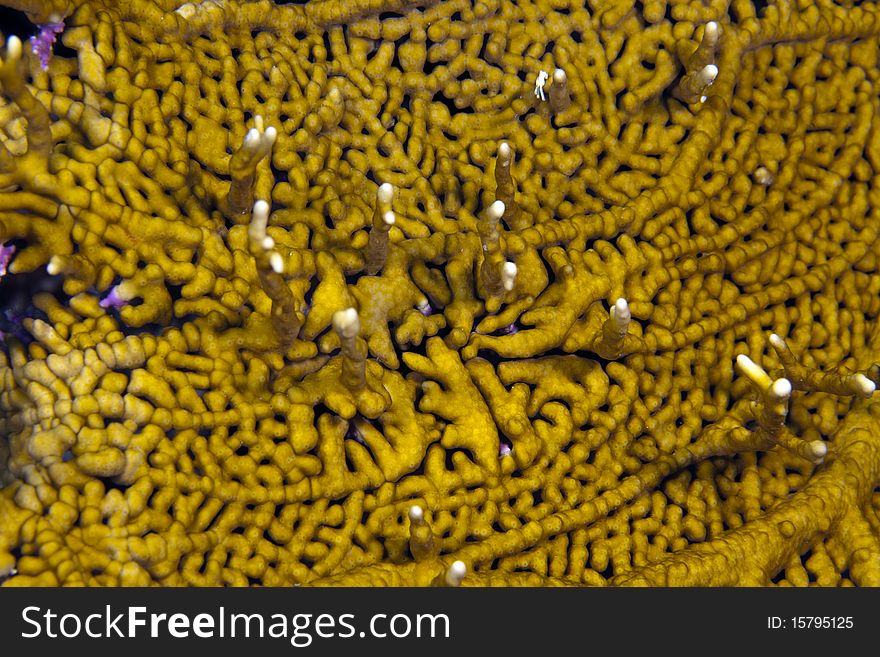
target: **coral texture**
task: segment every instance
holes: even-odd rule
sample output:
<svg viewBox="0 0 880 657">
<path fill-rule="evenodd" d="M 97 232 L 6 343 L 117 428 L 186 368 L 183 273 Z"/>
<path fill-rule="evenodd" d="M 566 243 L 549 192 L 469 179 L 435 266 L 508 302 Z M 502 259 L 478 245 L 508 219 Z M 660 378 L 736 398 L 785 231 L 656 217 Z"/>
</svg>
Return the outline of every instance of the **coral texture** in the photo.
<svg viewBox="0 0 880 657">
<path fill-rule="evenodd" d="M 880 241 L 880 67 L 880 8 L 873 2 L 708 0 L 448 0 L 327 0 L 278 6 L 270 2 L 143 0 L 5 0 L 33 23 L 35 36 L 6 34 L 0 63 L 0 577 L 6 585 L 518 585 L 880 585 L 880 404 L 870 401 L 880 374 Z"/>
</svg>

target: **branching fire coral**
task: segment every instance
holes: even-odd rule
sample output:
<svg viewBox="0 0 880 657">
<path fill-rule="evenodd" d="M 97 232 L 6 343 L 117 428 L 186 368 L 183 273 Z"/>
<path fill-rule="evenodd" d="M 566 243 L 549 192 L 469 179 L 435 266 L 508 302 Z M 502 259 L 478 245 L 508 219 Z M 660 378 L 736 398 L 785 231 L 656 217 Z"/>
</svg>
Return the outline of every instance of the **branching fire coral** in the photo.
<svg viewBox="0 0 880 657">
<path fill-rule="evenodd" d="M 5 0 L 33 24 L 34 40 L 6 32 L 0 58 L 0 574 L 5 585 L 809 585 L 880 585 L 880 407 L 873 394 L 880 377 L 880 199 L 875 185 L 880 171 L 880 7 L 873 3 L 831 2 L 487 0 L 297 3 L 155 0 Z"/>
</svg>

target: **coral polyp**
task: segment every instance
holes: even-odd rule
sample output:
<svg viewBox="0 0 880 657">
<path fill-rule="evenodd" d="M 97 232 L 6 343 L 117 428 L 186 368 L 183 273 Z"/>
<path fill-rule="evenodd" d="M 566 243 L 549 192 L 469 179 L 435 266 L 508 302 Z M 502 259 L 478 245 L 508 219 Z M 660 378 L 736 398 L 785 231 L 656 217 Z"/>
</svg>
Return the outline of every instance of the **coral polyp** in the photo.
<svg viewBox="0 0 880 657">
<path fill-rule="evenodd" d="M 495 0 L 312 2 L 6 0 L 33 24 L 33 48 L 22 47 L 29 34 L 6 34 L 0 57 L 0 573 L 4 585 L 702 585 L 880 585 L 880 404 L 874 401 L 880 361 L 878 40 L 880 9 L 875 3 L 816 2 Z"/>
</svg>

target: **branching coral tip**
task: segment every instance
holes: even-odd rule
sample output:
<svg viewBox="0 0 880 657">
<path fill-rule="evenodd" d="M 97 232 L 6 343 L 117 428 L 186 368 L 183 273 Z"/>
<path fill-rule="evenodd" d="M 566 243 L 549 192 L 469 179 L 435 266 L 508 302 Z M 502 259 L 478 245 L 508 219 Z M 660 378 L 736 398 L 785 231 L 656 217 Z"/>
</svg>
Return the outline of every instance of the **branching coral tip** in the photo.
<svg viewBox="0 0 880 657">
<path fill-rule="evenodd" d="M 50 260 L 46 267 L 47 273 L 53 276 L 57 275 L 62 272 L 63 266 L 63 260 L 58 256 L 53 256 Z"/>
<path fill-rule="evenodd" d="M 498 152 L 498 157 L 502 166 L 506 166 L 510 164 L 512 154 L 512 150 L 510 146 L 507 142 L 503 142 L 499 145 Z"/>
<path fill-rule="evenodd" d="M 501 273 L 502 283 L 505 291 L 511 291 L 514 286 L 517 273 L 517 265 L 513 262 L 507 261 L 504 265 Z"/>
<path fill-rule="evenodd" d="M 718 33 L 718 25 L 716 21 L 711 21 L 706 24 L 704 30 L 704 40 L 708 40 L 710 44 L 714 46 L 717 41 Z"/>
<path fill-rule="evenodd" d="M 448 586 L 455 587 L 459 587 L 467 572 L 467 568 L 463 561 L 454 561 L 446 571 L 445 580 Z"/>
<path fill-rule="evenodd" d="M 771 397 L 781 401 L 789 398 L 792 391 L 792 386 L 790 380 L 783 378 L 781 378 L 774 381 L 770 388 Z"/>
<path fill-rule="evenodd" d="M 550 106 L 554 113 L 562 112 L 567 109 L 572 104 L 567 82 L 567 75 L 563 69 L 557 67 L 553 74 L 553 82 L 550 88 L 549 97 Z"/>
<path fill-rule="evenodd" d="M 863 395 L 868 396 L 874 392 L 876 388 L 876 384 L 863 374 L 858 372 L 854 377 L 854 382 L 859 388 Z"/>
<path fill-rule="evenodd" d="M 272 252 L 269 256 L 269 262 L 271 269 L 276 273 L 281 275 L 284 271 L 284 262 L 282 256 L 276 252 Z"/>
<path fill-rule="evenodd" d="M 392 202 L 393 198 L 394 188 L 392 184 L 386 182 L 380 185 L 377 191 L 377 199 L 380 203 L 384 204 L 388 204 Z"/>
<path fill-rule="evenodd" d="M 337 311 L 333 314 L 332 321 L 334 329 L 342 338 L 353 338 L 360 332 L 360 323 L 358 314 L 356 309 L 350 307 L 346 309 Z"/>
<path fill-rule="evenodd" d="M 717 66 L 713 64 L 709 64 L 700 71 L 697 78 L 699 83 L 705 87 L 708 87 L 712 85 L 717 77 L 719 71 Z"/>
<path fill-rule="evenodd" d="M 20 39 L 17 36 L 13 35 L 8 38 L 6 43 L 7 49 L 7 59 L 11 61 L 19 59 L 21 57 L 22 49 L 22 44 Z"/>
<path fill-rule="evenodd" d="M 755 363 L 747 355 L 741 354 L 736 357 L 736 363 L 744 375 L 761 388 L 768 388 L 772 382 L 766 371 Z"/>
<path fill-rule="evenodd" d="M 500 220 L 504 213 L 505 209 L 505 204 L 499 200 L 495 200 L 490 206 L 487 211 L 487 215 L 492 221 L 496 221 Z"/>
<path fill-rule="evenodd" d="M 631 313 L 627 302 L 625 298 L 619 298 L 611 308 L 609 314 L 615 324 L 615 328 L 622 334 L 626 334 L 631 318 Z"/>
<path fill-rule="evenodd" d="M 810 448 L 815 459 L 823 459 L 827 454 L 828 449 L 826 444 L 819 440 L 815 440 L 810 443 Z"/>
<path fill-rule="evenodd" d="M 268 203 L 263 200 L 259 200 L 254 203 L 253 209 L 252 220 L 249 227 L 249 236 L 254 243 L 259 245 L 265 250 L 273 249 L 274 241 L 266 232 L 270 208 Z"/>
</svg>

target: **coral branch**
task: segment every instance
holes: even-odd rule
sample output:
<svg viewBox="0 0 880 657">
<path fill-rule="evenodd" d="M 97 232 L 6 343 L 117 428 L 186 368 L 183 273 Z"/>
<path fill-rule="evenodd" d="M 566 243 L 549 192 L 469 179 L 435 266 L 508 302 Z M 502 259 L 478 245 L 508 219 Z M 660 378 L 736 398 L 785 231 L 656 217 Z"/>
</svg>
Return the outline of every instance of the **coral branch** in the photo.
<svg viewBox="0 0 880 657">
<path fill-rule="evenodd" d="M 675 91 L 675 95 L 683 101 L 687 103 L 695 103 L 705 100 L 709 88 L 714 82 L 718 74 L 718 67 L 710 63 L 703 68 L 686 75 L 681 81 Z"/>
<path fill-rule="evenodd" d="M 229 172 L 232 180 L 226 201 L 230 212 L 234 215 L 247 213 L 253 207 L 255 177 L 258 164 L 266 157 L 270 155 L 277 136 L 277 130 L 272 126 L 265 126 L 262 117 L 257 115 L 254 120 L 255 126 L 247 132 L 241 146 L 230 159 Z"/>
<path fill-rule="evenodd" d="M 365 258 L 365 270 L 369 275 L 374 275 L 380 271 L 384 265 L 387 257 L 388 245 L 388 233 L 395 223 L 396 218 L 391 208 L 394 191 L 393 186 L 388 183 L 383 183 L 377 190 L 376 200 L 372 225 L 369 236 Z"/>
<path fill-rule="evenodd" d="M 567 75 L 563 69 L 557 68 L 554 72 L 552 79 L 552 83 L 549 90 L 549 103 L 552 111 L 558 114 L 568 109 L 571 104 L 571 99 L 567 81 Z"/>
<path fill-rule="evenodd" d="M 437 552 L 431 527 L 424 517 L 424 512 L 422 508 L 418 506 L 411 506 L 408 512 L 408 516 L 410 520 L 410 537 L 409 544 L 410 552 L 416 560 L 422 560 L 436 556 Z"/>
<path fill-rule="evenodd" d="M 672 93 L 685 103 L 695 103 L 704 100 L 709 88 L 714 82 L 718 74 L 718 68 L 716 64 L 716 53 L 719 41 L 719 28 L 717 22 L 711 21 L 704 26 L 703 34 L 698 46 L 685 63 L 686 73 Z"/>
<path fill-rule="evenodd" d="M 495 163 L 495 178 L 496 186 L 495 197 L 504 204 L 502 219 L 511 230 L 517 231 L 527 227 L 528 223 L 515 199 L 515 186 L 511 173 L 511 167 L 514 155 L 513 150 L 507 142 L 503 142 L 499 145 Z"/>
<path fill-rule="evenodd" d="M 610 309 L 608 319 L 602 324 L 601 333 L 597 338 L 592 348 L 594 352 L 604 358 L 611 359 L 619 358 L 623 353 L 625 341 L 631 319 L 631 313 L 626 299 L 620 297 Z"/>
<path fill-rule="evenodd" d="M 844 373 L 834 370 L 824 372 L 802 365 L 791 351 L 784 340 L 776 334 L 772 334 L 769 339 L 783 366 L 785 375 L 794 389 L 814 392 L 825 392 L 840 395 L 853 395 L 865 397 L 870 397 L 876 389 L 876 384 L 863 373 Z"/>
<path fill-rule="evenodd" d="M 709 21 L 704 25 L 702 37 L 697 48 L 688 60 L 686 66 L 689 71 L 700 70 L 708 66 L 716 63 L 716 56 L 720 34 L 720 29 L 717 22 L 713 21 Z"/>
<path fill-rule="evenodd" d="M 483 257 L 479 267 L 480 280 L 486 296 L 487 311 L 494 312 L 500 305 L 499 297 L 513 289 L 517 271 L 515 263 L 506 261 L 501 249 L 499 231 L 499 223 L 505 211 L 505 204 L 500 201 L 496 201 L 485 211 L 485 219 L 480 222 L 478 227 L 482 245 Z"/>
<path fill-rule="evenodd" d="M 788 410 L 788 404 L 792 391 L 792 383 L 786 378 L 772 379 L 766 371 L 746 356 L 741 354 L 736 358 L 736 363 L 741 372 L 749 379 L 753 387 L 760 396 L 760 400 L 752 403 L 752 411 L 758 424 L 757 435 L 771 442 L 780 445 L 806 459 L 818 463 L 822 461 L 827 453 L 827 446 L 821 441 L 804 441 L 792 435 L 784 426 Z"/>
<path fill-rule="evenodd" d="M 366 344 L 359 336 L 361 327 L 358 313 L 353 307 L 337 311 L 333 314 L 333 327 L 339 338 L 342 348 L 342 367 L 341 380 L 346 387 L 353 390 L 358 390 L 364 388 L 366 381 L 366 363 L 367 351 Z"/>
<path fill-rule="evenodd" d="M 273 330 L 282 350 L 286 350 L 296 338 L 302 324 L 301 314 L 295 310 L 296 304 L 294 297 L 283 276 L 284 261 L 280 254 L 274 250 L 275 242 L 267 233 L 267 227 L 270 209 L 267 201 L 259 200 L 253 204 L 252 219 L 248 228 L 248 244 L 249 250 L 255 261 L 258 275 L 263 291 L 268 295 L 272 302 L 270 318 Z"/>
</svg>

